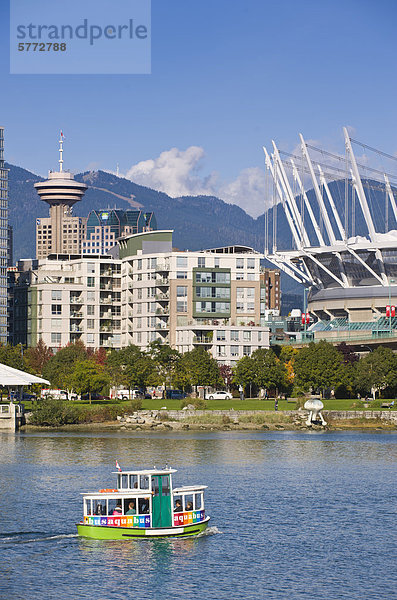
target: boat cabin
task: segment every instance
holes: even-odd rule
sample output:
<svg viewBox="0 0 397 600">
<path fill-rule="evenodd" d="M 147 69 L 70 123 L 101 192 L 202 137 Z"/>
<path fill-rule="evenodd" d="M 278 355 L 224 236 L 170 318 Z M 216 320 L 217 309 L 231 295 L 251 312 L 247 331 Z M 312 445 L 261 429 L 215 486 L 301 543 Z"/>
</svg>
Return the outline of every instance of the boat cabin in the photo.
<svg viewBox="0 0 397 600">
<path fill-rule="evenodd" d="M 172 480 L 172 474 L 177 471 L 173 469 L 157 470 L 153 469 L 142 471 L 125 471 L 117 472 L 117 489 L 102 489 L 95 493 L 84 493 L 84 524 L 100 526 L 146 528 L 171 528 L 205 521 L 204 492 L 207 486 L 186 486 L 173 489 Z"/>
</svg>

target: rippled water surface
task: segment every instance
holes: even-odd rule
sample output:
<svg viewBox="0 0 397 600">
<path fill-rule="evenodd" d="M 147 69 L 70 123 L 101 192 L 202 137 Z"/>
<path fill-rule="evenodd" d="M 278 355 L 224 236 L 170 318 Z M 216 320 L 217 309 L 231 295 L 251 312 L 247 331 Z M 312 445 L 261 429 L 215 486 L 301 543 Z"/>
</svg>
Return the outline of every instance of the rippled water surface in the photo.
<svg viewBox="0 0 397 600">
<path fill-rule="evenodd" d="M 384 599 L 396 598 L 396 496 L 397 434 L 348 432 L 327 433 L 267 432 L 223 432 L 142 434 L 116 433 L 28 433 L 0 435 L 0 565 L 0 598 L 28 600 L 49 599 L 204 599 Z M 178 484 L 207 484 L 206 510 L 212 519 L 208 534 L 196 539 L 104 541 L 77 538 L 75 524 L 81 518 L 82 506 L 80 492 L 114 486 L 114 466 L 116 458 L 124 469 L 170 465 L 178 469 L 173 481 Z"/>
</svg>

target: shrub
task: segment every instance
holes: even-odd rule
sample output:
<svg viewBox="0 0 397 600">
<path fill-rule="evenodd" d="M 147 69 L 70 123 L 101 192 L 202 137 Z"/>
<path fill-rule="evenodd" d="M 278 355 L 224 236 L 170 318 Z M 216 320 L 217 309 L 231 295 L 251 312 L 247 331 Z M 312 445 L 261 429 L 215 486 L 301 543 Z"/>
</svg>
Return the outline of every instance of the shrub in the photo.
<svg viewBox="0 0 397 600">
<path fill-rule="evenodd" d="M 78 408 L 69 404 L 68 404 L 61 400 L 57 400 L 49 397 L 39 401 L 33 408 L 30 423 L 34 425 L 56 427 L 68 424 L 77 424 L 80 420 L 80 412 Z"/>
<path fill-rule="evenodd" d="M 196 410 L 205 410 L 207 406 L 207 404 L 205 400 L 201 398 L 197 397 L 198 398 L 194 399 L 193 403 Z"/>
<path fill-rule="evenodd" d="M 130 411 L 131 413 L 136 412 L 142 409 L 142 399 L 140 398 L 136 398 L 132 400 L 124 407 L 123 411 L 124 413 Z"/>
</svg>

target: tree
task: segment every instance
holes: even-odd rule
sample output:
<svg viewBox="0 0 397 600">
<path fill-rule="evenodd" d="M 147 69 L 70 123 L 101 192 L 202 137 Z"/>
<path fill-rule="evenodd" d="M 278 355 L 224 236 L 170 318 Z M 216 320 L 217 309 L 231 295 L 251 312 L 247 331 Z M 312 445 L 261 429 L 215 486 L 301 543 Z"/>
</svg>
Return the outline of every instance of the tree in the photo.
<svg viewBox="0 0 397 600">
<path fill-rule="evenodd" d="M 40 339 L 35 347 L 31 347 L 26 350 L 24 355 L 26 366 L 32 373 L 41 375 L 45 366 L 53 356 L 53 353 L 51 349 L 45 345 L 44 341 Z"/>
<path fill-rule="evenodd" d="M 52 386 L 56 388 L 67 388 L 68 384 L 69 378 L 74 369 L 75 364 L 80 361 L 87 359 L 87 350 L 82 342 L 78 341 L 62 348 L 43 366 L 43 375 L 45 378 L 50 380 Z"/>
<path fill-rule="evenodd" d="M 286 371 L 286 384 L 292 388 L 295 380 L 295 358 L 298 352 L 298 350 L 290 346 L 283 346 L 281 350 L 279 358 L 284 364 Z"/>
<path fill-rule="evenodd" d="M 346 370 L 341 353 L 331 344 L 323 340 L 318 343 L 311 342 L 308 346 L 301 349 L 295 357 L 295 380 L 298 385 L 307 390 L 311 387 L 315 389 L 337 388 L 341 385 L 345 385 L 348 379 Z"/>
<path fill-rule="evenodd" d="M 181 363 L 188 374 L 190 385 L 194 386 L 197 391 L 197 386 L 209 386 L 216 387 L 222 384 L 222 379 L 220 378 L 218 364 L 217 362 L 207 351 L 200 347 L 196 347 L 191 351 L 186 353 L 182 356 Z"/>
<path fill-rule="evenodd" d="M 0 344 L 0 363 L 20 370 L 24 370 L 25 368 L 23 356 L 23 347 L 20 343 L 16 346 L 12 346 L 11 344 Z"/>
<path fill-rule="evenodd" d="M 152 359 L 154 368 L 151 374 L 152 385 L 161 385 L 173 387 L 175 376 L 181 360 L 181 355 L 177 350 L 173 349 L 167 344 L 162 343 L 159 339 L 155 341 L 151 342 L 147 355 Z"/>
<path fill-rule="evenodd" d="M 254 362 L 252 358 L 248 356 L 243 356 L 237 363 L 234 369 L 234 373 L 233 382 L 238 385 L 242 385 L 245 389 L 255 383 L 256 371 L 256 367 Z"/>
<path fill-rule="evenodd" d="M 355 366 L 355 376 L 356 388 L 361 392 L 366 394 L 376 390 L 382 391 L 388 389 L 394 393 L 397 386 L 397 357 L 390 348 L 380 346 L 358 361 Z"/>
<path fill-rule="evenodd" d="M 343 363 L 346 365 L 353 366 L 359 359 L 359 355 L 353 351 L 351 347 L 346 344 L 346 342 L 341 342 L 336 348 L 342 355 L 343 359 Z"/>
<path fill-rule="evenodd" d="M 91 392 L 97 392 L 95 393 L 103 392 L 105 387 L 109 385 L 109 380 L 102 366 L 89 359 L 85 359 L 76 362 L 73 369 L 68 378 L 68 382 L 70 387 L 75 390 L 78 394 L 89 393 L 89 399 L 91 404 Z"/>
<path fill-rule="evenodd" d="M 286 387 L 286 378 L 287 372 L 284 364 L 275 354 L 271 349 L 258 348 L 252 355 L 253 368 L 255 375 L 254 382 L 257 388 L 274 389 L 277 395 L 277 391 Z"/>
<path fill-rule="evenodd" d="M 230 366 L 228 365 L 220 365 L 219 368 L 220 377 L 222 378 L 226 387 L 227 391 L 229 391 L 233 378 L 233 372 Z"/>
</svg>

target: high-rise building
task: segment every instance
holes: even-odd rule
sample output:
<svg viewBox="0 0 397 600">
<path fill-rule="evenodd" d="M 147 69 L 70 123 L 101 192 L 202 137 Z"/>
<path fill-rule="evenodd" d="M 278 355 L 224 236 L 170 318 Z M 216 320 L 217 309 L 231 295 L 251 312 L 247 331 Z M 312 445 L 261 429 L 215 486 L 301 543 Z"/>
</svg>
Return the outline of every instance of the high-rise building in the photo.
<svg viewBox="0 0 397 600">
<path fill-rule="evenodd" d="M 87 188 L 86 184 L 75 181 L 73 175 L 67 171 L 63 171 L 63 136 L 61 132 L 59 154 L 59 171 L 50 171 L 47 180 L 35 183 L 34 186 L 41 199 L 50 206 L 50 218 L 41 218 L 36 220 L 36 259 L 42 259 L 52 254 L 58 254 L 77 255 L 81 254 L 82 242 L 85 232 L 85 225 L 86 219 L 73 216 L 73 205 L 82 199 Z"/>
<path fill-rule="evenodd" d="M 280 275 L 280 271 L 276 269 L 263 268 L 261 272 L 260 278 L 262 286 L 262 300 L 264 305 L 263 308 L 267 311 L 271 310 L 280 312 L 281 306 L 281 296 Z"/>
<path fill-rule="evenodd" d="M 4 128 L 0 126 L 0 343 L 7 343 L 7 269 L 9 248 L 8 213 L 8 171 L 5 167 L 4 156 Z"/>
<path fill-rule="evenodd" d="M 107 210 L 94 210 L 89 213 L 86 226 L 86 235 L 82 242 L 82 253 L 94 255 L 106 254 L 115 244 L 118 238 L 128 235 L 157 229 L 157 223 L 153 212 L 146 212 L 139 210 L 105 209 Z"/>
</svg>

